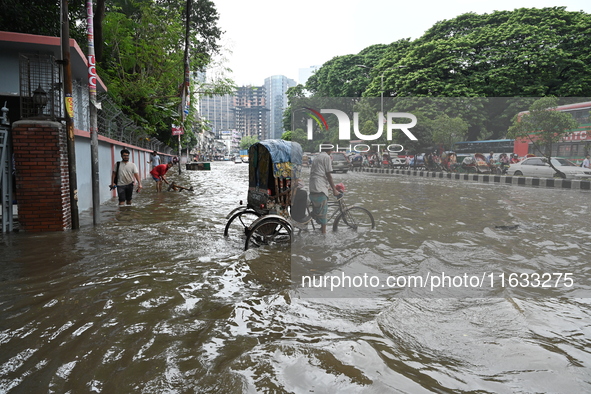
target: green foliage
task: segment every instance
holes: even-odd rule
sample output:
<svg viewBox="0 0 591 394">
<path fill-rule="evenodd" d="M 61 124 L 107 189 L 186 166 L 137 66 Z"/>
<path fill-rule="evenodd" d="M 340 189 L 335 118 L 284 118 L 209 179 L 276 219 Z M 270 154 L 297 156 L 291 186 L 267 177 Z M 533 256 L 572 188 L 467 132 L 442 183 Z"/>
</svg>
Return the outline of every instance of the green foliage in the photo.
<svg viewBox="0 0 591 394">
<path fill-rule="evenodd" d="M 61 14 L 60 0 L 0 0 L 0 31 L 8 31 L 13 32 L 48 36 L 59 37 L 61 32 L 61 26 L 60 22 Z M 69 26 L 70 37 L 75 39 L 83 49 L 86 47 L 86 28 L 85 19 L 86 9 L 84 0 L 68 0 L 68 13 L 70 21 Z"/>
<path fill-rule="evenodd" d="M 104 54 L 103 60 L 99 65 L 99 73 L 108 86 L 110 94 L 126 114 L 162 141 L 173 144 L 171 133 L 171 124 L 181 124 L 181 93 L 184 80 L 184 72 L 186 0 L 112 0 L 108 6 L 103 25 Z M 217 41 L 222 33 L 216 25 L 218 16 L 213 4 L 207 0 L 192 0 L 190 54 L 190 74 L 203 69 L 211 60 L 211 54 L 218 50 Z M 192 84 L 190 101 L 195 103 L 195 92 L 208 94 L 223 93 L 233 89 L 233 82 L 223 79 L 219 84 L 203 86 Z M 184 121 L 184 129 L 191 131 L 182 136 L 184 147 L 196 142 L 192 130 L 200 131 L 203 127 L 191 111 Z"/>
<path fill-rule="evenodd" d="M 292 136 L 293 132 L 291 131 L 286 131 L 282 134 L 281 139 L 287 141 L 292 141 Z"/>
<path fill-rule="evenodd" d="M 309 78 L 306 84 L 306 89 L 315 95 L 329 97 L 360 97 L 365 90 L 371 80 L 370 69 L 373 68 L 386 51 L 388 46 L 381 44 L 368 47 L 356 55 L 348 55 L 335 57 L 327 62 L 316 72 Z"/>
<path fill-rule="evenodd" d="M 490 14 L 465 14 L 451 20 L 439 22 L 413 43 L 402 58 L 391 66 L 403 66 L 396 69 L 398 75 L 392 80 L 394 86 L 389 85 L 396 94 L 405 96 L 412 95 L 460 97 L 486 96 L 491 97 L 531 96 L 583 96 L 591 93 L 588 46 L 591 42 L 591 16 L 582 12 L 568 12 L 562 7 L 538 9 L 517 9 L 513 11 L 496 11 Z"/>
<path fill-rule="evenodd" d="M 555 110 L 558 104 L 557 98 L 552 97 L 544 97 L 534 102 L 529 109 L 529 112 L 516 115 L 513 120 L 513 124 L 509 129 L 508 137 L 517 139 L 520 138 L 529 140 L 538 152 L 549 159 L 552 151 L 552 145 L 558 141 L 572 130 L 578 127 L 578 124 L 569 113 L 561 112 Z"/>
<path fill-rule="evenodd" d="M 95 40 L 98 74 L 107 86 L 110 97 L 121 107 L 123 111 L 149 134 L 155 136 L 161 141 L 176 145 L 176 138 L 172 141 L 171 124 L 181 124 L 181 89 L 184 79 L 184 63 L 187 0 L 97 0 L 94 21 Z M 0 15 L 0 30 L 42 35 L 60 36 L 60 0 L 2 0 L 2 11 Z M 189 22 L 189 63 L 191 73 L 205 69 L 219 48 L 218 42 L 222 33 L 217 24 L 219 16 L 213 2 L 209 0 L 189 0 L 191 7 Z M 86 2 L 82 0 L 69 0 L 70 36 L 76 40 L 84 52 L 87 52 L 86 25 Z M 190 87 L 193 95 L 196 91 L 206 94 L 224 94 L 235 89 L 234 84 L 231 80 L 224 78 L 211 85 Z M 186 131 L 182 138 L 185 145 L 196 143 L 194 132 L 199 132 L 203 127 L 191 112 L 186 118 L 183 125 Z"/>
<path fill-rule="evenodd" d="M 433 130 L 432 137 L 434 143 L 442 145 L 445 150 L 451 150 L 455 142 L 463 141 L 468 131 L 468 124 L 462 119 L 458 117 L 452 118 L 445 114 L 444 114 L 434 118 L 432 130 Z"/>
<path fill-rule="evenodd" d="M 240 149 L 242 150 L 246 150 L 250 148 L 250 146 L 251 146 L 259 141 L 257 136 L 245 136 L 244 138 L 243 136 L 240 142 Z"/>
<path fill-rule="evenodd" d="M 554 96 L 565 97 L 591 97 L 591 14 L 567 11 L 562 7 L 541 8 L 524 8 L 511 11 L 498 11 L 481 15 L 470 13 L 436 23 L 421 37 L 413 41 L 406 39 L 397 41 L 387 46 L 372 46 L 357 54 L 336 57 L 325 63 L 308 81 L 306 88 L 316 96 L 331 97 L 398 97 L 466 97 L 513 98 L 502 102 L 482 101 L 480 111 L 472 111 L 469 106 L 447 113 L 451 118 L 459 116 L 469 124 L 467 139 L 474 139 L 479 137 L 502 138 L 510 125 L 512 116 L 535 101 L 526 97 Z M 428 111 L 424 115 L 433 120 L 439 114 Z"/>
</svg>

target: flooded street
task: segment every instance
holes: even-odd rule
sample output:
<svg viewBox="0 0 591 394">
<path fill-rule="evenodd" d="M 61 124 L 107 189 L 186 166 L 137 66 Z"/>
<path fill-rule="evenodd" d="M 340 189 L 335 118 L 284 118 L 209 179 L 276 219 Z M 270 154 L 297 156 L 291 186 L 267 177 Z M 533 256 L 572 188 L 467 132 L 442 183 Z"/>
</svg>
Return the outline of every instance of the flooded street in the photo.
<svg viewBox="0 0 591 394">
<path fill-rule="evenodd" d="M 194 187 L 196 192 L 156 193 L 152 180 L 145 180 L 144 191 L 135 197 L 133 206 L 119 208 L 114 200 L 102 206 L 103 223 L 93 228 L 89 214 L 81 218 L 82 229 L 74 232 L 2 234 L 0 241 L 0 393 L 132 393 L 302 393 L 541 392 L 564 393 L 591 392 L 591 192 L 360 173 L 337 174 L 334 179 L 347 185 L 346 201 L 362 205 L 375 215 L 376 229 L 358 236 L 346 231 L 319 236 L 318 231 L 298 234 L 292 250 L 265 248 L 243 251 L 243 239 L 222 237 L 227 213 L 246 200 L 248 165 L 214 161 L 211 171 L 185 171 L 180 176 L 171 170 L 169 178 L 179 184 Z M 492 275 L 497 284 L 503 271 L 508 284 L 481 291 L 462 288 L 439 289 L 437 293 L 409 287 L 357 287 L 335 291 L 301 287 L 301 275 L 342 275 L 404 276 L 442 272 Z M 563 275 L 558 286 L 527 288 L 509 286 L 509 273 L 568 273 L 574 285 L 566 287 Z"/>
</svg>

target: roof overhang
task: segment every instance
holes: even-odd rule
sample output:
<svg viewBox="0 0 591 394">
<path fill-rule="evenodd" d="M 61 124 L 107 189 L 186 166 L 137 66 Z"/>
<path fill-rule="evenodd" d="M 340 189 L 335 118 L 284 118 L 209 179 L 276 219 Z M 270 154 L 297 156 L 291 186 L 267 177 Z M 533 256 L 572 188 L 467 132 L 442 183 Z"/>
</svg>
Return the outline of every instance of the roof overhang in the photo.
<svg viewBox="0 0 591 394">
<path fill-rule="evenodd" d="M 21 53 L 50 53 L 57 59 L 62 59 L 61 40 L 59 37 L 53 37 L 19 33 L 0 31 L 0 48 L 17 51 Z M 71 70 L 73 78 L 78 79 L 88 80 L 88 60 L 74 39 L 70 39 L 70 54 Z M 106 92 L 107 88 L 97 75 L 97 92 Z"/>
</svg>

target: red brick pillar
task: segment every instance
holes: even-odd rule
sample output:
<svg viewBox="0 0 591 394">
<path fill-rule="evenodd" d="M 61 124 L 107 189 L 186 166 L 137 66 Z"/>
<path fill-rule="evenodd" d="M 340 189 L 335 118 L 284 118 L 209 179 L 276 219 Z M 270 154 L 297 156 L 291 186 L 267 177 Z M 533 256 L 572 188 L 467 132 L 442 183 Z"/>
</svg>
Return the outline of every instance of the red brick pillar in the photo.
<svg viewBox="0 0 591 394">
<path fill-rule="evenodd" d="M 18 206 L 18 221 L 21 229 L 30 232 L 53 231 L 62 231 L 71 228 L 71 214 L 69 192 L 68 161 L 65 128 L 61 123 L 45 120 L 22 120 L 12 124 L 13 147 L 15 160 L 16 178 L 16 194 Z"/>
</svg>

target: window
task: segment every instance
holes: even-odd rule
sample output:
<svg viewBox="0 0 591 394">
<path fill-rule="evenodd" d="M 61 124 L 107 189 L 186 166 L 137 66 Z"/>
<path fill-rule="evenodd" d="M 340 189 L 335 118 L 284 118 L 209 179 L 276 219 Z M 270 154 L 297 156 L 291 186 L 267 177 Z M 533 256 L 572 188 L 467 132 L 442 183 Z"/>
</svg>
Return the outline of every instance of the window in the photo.
<svg viewBox="0 0 591 394">
<path fill-rule="evenodd" d="M 543 160 L 539 158 L 531 158 L 526 160 L 521 164 L 524 165 L 539 166 L 543 166 L 544 164 Z"/>
</svg>

